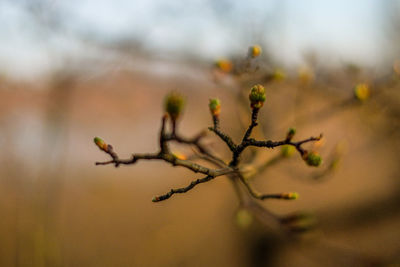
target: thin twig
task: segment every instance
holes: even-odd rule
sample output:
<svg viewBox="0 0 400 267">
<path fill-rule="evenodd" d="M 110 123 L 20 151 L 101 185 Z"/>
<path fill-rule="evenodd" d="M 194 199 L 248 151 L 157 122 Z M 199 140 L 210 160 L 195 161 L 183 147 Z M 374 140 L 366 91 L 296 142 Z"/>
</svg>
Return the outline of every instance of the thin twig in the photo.
<svg viewBox="0 0 400 267">
<path fill-rule="evenodd" d="M 187 160 L 179 159 L 172 154 L 133 154 L 130 159 L 119 159 L 118 156 L 110 161 L 100 162 L 96 162 L 96 165 L 103 165 L 114 164 L 117 168 L 121 164 L 127 165 L 134 164 L 139 160 L 163 160 L 170 163 L 174 166 L 179 166 L 187 168 L 196 173 L 200 173 L 212 176 L 214 177 L 229 173 L 234 171 L 235 169 L 231 167 L 227 167 L 219 169 L 211 169 L 198 164 Z"/>
<path fill-rule="evenodd" d="M 252 146 L 260 147 L 273 148 L 284 145 L 290 145 L 295 147 L 299 153 L 303 156 L 305 152 L 305 150 L 300 146 L 302 145 L 309 142 L 316 141 L 320 141 L 323 136 L 321 133 L 320 136 L 316 137 L 311 137 L 297 142 L 293 142 L 287 139 L 280 141 L 273 141 L 269 140 L 265 141 L 258 141 L 253 139 L 249 139 L 248 141 L 243 143 L 244 148 L 245 147 Z"/>
<path fill-rule="evenodd" d="M 129 159 L 120 159 L 118 155 L 111 145 L 107 144 L 99 138 L 95 137 L 95 142 L 97 146 L 111 157 L 111 160 L 102 162 L 96 162 L 96 165 L 106 165 L 113 164 L 117 167 L 122 164 L 127 165 L 134 164 L 140 160 L 162 160 L 176 166 L 184 167 L 196 173 L 201 173 L 207 175 L 203 178 L 192 181 L 187 187 L 175 189 L 171 189 L 168 193 L 154 198 L 153 201 L 161 201 L 170 198 L 173 194 L 180 193 L 184 193 L 192 189 L 198 184 L 207 182 L 219 176 L 228 175 L 233 179 L 239 179 L 245 186 L 249 192 L 254 198 L 263 200 L 272 198 L 279 199 L 294 199 L 295 195 L 286 193 L 278 194 L 262 194 L 255 191 L 238 167 L 240 154 L 248 147 L 261 147 L 272 148 L 284 145 L 293 145 L 303 157 L 308 152 L 301 147 L 304 143 L 321 140 L 322 136 L 309 138 L 298 142 L 291 142 L 292 136 L 288 135 L 286 139 L 282 141 L 260 141 L 250 138 L 253 130 L 257 125 L 257 120 L 259 109 L 252 105 L 252 113 L 251 122 L 244 135 L 240 144 L 235 144 L 231 137 L 221 131 L 219 127 L 219 117 L 217 113 L 213 114 L 213 127 L 208 128 L 212 131 L 224 142 L 232 152 L 232 160 L 228 165 L 221 159 L 212 154 L 201 142 L 202 138 L 206 135 L 202 132 L 192 138 L 188 138 L 181 136 L 178 132 L 176 118 L 171 118 L 172 128 L 170 133 L 167 132 L 166 125 L 169 115 L 165 114 L 162 118 L 159 139 L 159 153 L 137 154 L 133 154 Z M 198 156 L 219 167 L 216 169 L 206 167 L 189 160 L 179 158 L 170 152 L 168 143 L 172 141 L 192 146 L 198 149 Z M 275 161 L 271 160 L 259 168 L 256 173 L 260 172 Z"/>
<path fill-rule="evenodd" d="M 154 197 L 152 201 L 155 202 L 163 201 L 164 200 L 168 199 L 173 195 L 177 193 L 185 193 L 190 190 L 194 188 L 198 184 L 207 182 L 215 178 L 214 176 L 207 175 L 206 177 L 192 181 L 188 186 L 182 188 L 172 189 L 167 193 L 166 194 Z"/>
<path fill-rule="evenodd" d="M 251 134 L 254 127 L 256 127 L 258 125 L 257 120 L 259 110 L 258 108 L 254 108 L 253 110 L 252 108 L 252 118 L 251 123 L 246 132 L 242 140 L 242 142 L 247 141 Z"/>
<path fill-rule="evenodd" d="M 254 198 L 262 200 L 269 199 L 285 199 L 287 200 L 296 199 L 295 195 L 293 193 L 289 193 L 269 194 L 263 194 L 258 192 L 254 189 L 252 187 L 248 180 L 241 174 L 239 172 L 238 176 L 244 185 L 245 185 L 249 192 Z"/>
</svg>

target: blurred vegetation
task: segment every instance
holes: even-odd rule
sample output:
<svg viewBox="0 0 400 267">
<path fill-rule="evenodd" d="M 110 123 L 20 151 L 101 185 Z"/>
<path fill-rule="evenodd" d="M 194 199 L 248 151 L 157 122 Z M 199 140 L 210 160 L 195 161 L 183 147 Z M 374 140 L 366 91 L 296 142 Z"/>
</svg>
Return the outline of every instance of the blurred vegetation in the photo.
<svg viewBox="0 0 400 267">
<path fill-rule="evenodd" d="M 399 36 L 398 3 L 390 0 L 382 4 L 383 30 L 387 35 L 387 48 L 382 53 L 382 64 L 373 68 L 346 62 L 331 64 L 318 52 L 306 52 L 302 64 L 287 66 L 268 48 L 268 36 L 257 26 L 250 31 L 225 1 L 211 4 L 217 15 L 227 9 L 227 15 L 219 17 L 222 24 L 237 26 L 239 42 L 228 52 L 214 62 L 183 51 L 161 58 L 137 38 L 102 39 L 94 33 L 71 31 L 66 25 L 65 15 L 73 20 L 75 14 L 64 14 L 63 10 L 49 9 L 47 1 L 16 1 L 32 18 L 32 28 L 37 37 L 46 40 L 55 34 L 68 34 L 101 53 L 104 57 L 56 58 L 51 73 L 32 80 L 14 78 L 5 73 L 0 76 L 0 212 L 0 266 L 11 266 L 232 266 L 395 266 L 400 263 L 400 192 L 398 155 L 400 151 L 400 75 L 398 43 Z M 207 106 L 210 97 L 218 97 L 222 102 L 221 127 L 231 130 L 233 140 L 239 140 L 249 122 L 248 88 L 257 83 L 264 84 L 268 98 L 260 114 L 260 130 L 255 136 L 281 140 L 289 127 L 296 127 L 298 138 L 308 138 L 309 134 L 324 132 L 324 139 L 307 147 L 321 152 L 323 161 L 319 169 L 309 168 L 287 147 L 264 152 L 246 151 L 245 163 L 254 162 L 261 175 L 251 180 L 263 192 L 299 191 L 300 199 L 290 203 L 271 200 L 246 207 L 241 206 L 228 179 L 217 179 L 185 194 L 161 203 L 151 203 L 154 194 L 162 193 L 173 185 L 188 185 L 191 173 L 156 162 L 141 163 L 133 168 L 97 168 L 93 163 L 102 158 L 90 140 L 97 134 L 111 141 L 122 155 L 128 157 L 134 152 L 156 151 L 159 118 L 163 111 L 163 99 L 167 92 L 177 89 L 188 98 L 180 128 L 191 137 L 211 124 Z M 279 217 L 281 223 L 293 229 L 293 235 L 283 238 L 269 222 L 270 213 Z M 209 134 L 205 143 L 224 157 L 229 156 L 229 151 Z M 262 25 L 265 19 L 271 19 L 273 28 L 282 24 L 272 18 L 284 13 L 284 5 L 276 5 L 276 13 L 267 15 L 255 25 Z M 177 155 L 190 156 L 194 151 L 175 145 L 172 151 Z M 257 54 L 258 49 L 247 47 L 257 41 L 262 52 Z M 249 165 L 247 171 L 250 176 L 255 173 L 255 168 Z"/>
</svg>

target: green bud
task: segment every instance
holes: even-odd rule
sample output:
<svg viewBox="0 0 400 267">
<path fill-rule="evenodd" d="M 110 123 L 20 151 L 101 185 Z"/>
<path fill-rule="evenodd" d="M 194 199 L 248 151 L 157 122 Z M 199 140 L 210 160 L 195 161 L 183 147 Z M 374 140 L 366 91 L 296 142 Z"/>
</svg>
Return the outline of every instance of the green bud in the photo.
<svg viewBox="0 0 400 267">
<path fill-rule="evenodd" d="M 284 71 L 280 69 L 277 69 L 273 72 L 272 77 L 275 81 L 280 81 L 285 79 L 286 77 L 286 75 Z"/>
<path fill-rule="evenodd" d="M 354 88 L 354 94 L 355 98 L 361 101 L 363 101 L 367 100 L 370 96 L 370 89 L 368 85 L 364 83 L 359 83 L 361 84 L 357 84 Z"/>
<path fill-rule="evenodd" d="M 99 148 L 100 149 L 106 152 L 107 152 L 108 148 L 108 146 L 101 138 L 97 137 L 95 137 L 94 140 L 94 142 Z"/>
<path fill-rule="evenodd" d="M 311 153 L 307 153 L 305 159 L 306 163 L 310 166 L 318 167 L 322 162 L 322 159 L 320 155 L 316 152 L 309 152 Z"/>
<path fill-rule="evenodd" d="M 336 170 L 339 166 L 340 162 L 340 160 L 341 159 L 337 158 L 333 160 L 332 161 L 330 165 L 330 169 L 332 170 Z"/>
<path fill-rule="evenodd" d="M 299 198 L 299 197 L 298 193 L 294 192 L 289 192 L 291 193 L 284 193 L 281 195 L 283 199 L 291 200 L 295 200 Z"/>
<path fill-rule="evenodd" d="M 215 64 L 217 68 L 221 71 L 225 73 L 227 73 L 231 72 L 233 68 L 233 64 L 230 60 L 224 59 L 219 59 Z"/>
<path fill-rule="evenodd" d="M 182 112 L 184 105 L 184 99 L 182 95 L 176 92 L 172 92 L 168 94 L 165 99 L 165 103 L 164 107 L 166 112 L 168 113 L 172 120 L 176 120 L 180 115 Z"/>
<path fill-rule="evenodd" d="M 252 108 L 256 108 L 258 109 L 262 107 L 266 99 L 265 89 L 262 85 L 258 84 L 252 87 L 249 96 L 249 98 L 251 105 Z"/>
<path fill-rule="evenodd" d="M 282 146 L 281 147 L 281 155 L 285 157 L 289 157 L 293 155 L 294 154 L 296 149 L 291 145 L 284 145 Z"/>
<path fill-rule="evenodd" d="M 296 129 L 294 128 L 289 128 L 289 130 L 288 130 L 286 139 L 289 140 L 291 140 L 294 136 L 296 132 Z"/>
<path fill-rule="evenodd" d="M 236 216 L 236 222 L 238 226 L 244 229 L 248 228 L 252 223 L 253 221 L 253 216 L 248 210 L 244 209 L 241 209 L 237 211 Z"/>
<path fill-rule="evenodd" d="M 213 98 L 215 99 L 210 99 L 209 104 L 210 111 L 213 116 L 218 116 L 220 113 L 221 106 L 220 104 L 220 100 L 217 98 Z"/>
<path fill-rule="evenodd" d="M 250 47 L 249 48 L 248 55 L 253 58 L 258 57 L 262 52 L 262 48 L 258 45 L 254 45 Z"/>
</svg>

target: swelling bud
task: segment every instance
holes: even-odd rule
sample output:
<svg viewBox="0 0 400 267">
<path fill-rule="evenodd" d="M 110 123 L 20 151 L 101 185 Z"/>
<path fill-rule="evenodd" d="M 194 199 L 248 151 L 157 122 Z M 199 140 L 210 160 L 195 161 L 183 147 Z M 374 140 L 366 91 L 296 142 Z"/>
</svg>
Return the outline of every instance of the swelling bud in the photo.
<svg viewBox="0 0 400 267">
<path fill-rule="evenodd" d="M 209 108 L 211 113 L 213 117 L 215 117 L 219 116 L 221 108 L 220 101 L 219 99 L 215 98 L 214 99 L 210 99 L 209 104 Z"/>
<path fill-rule="evenodd" d="M 165 99 L 164 106 L 165 110 L 171 118 L 171 119 L 175 121 L 180 115 L 182 112 L 184 105 L 184 99 L 182 95 L 176 92 L 172 92 L 167 95 Z"/>
<path fill-rule="evenodd" d="M 370 95 L 370 90 L 367 84 L 363 83 L 359 84 L 357 84 L 354 88 L 354 95 L 357 100 L 364 101 L 368 99 Z"/>
<path fill-rule="evenodd" d="M 322 159 L 320 155 L 316 152 L 305 153 L 304 159 L 309 166 L 317 167 L 322 163 Z"/>
<path fill-rule="evenodd" d="M 249 46 L 249 50 L 248 55 L 253 58 L 258 57 L 262 52 L 262 50 L 260 46 L 258 45 L 254 45 L 250 47 Z"/>
<path fill-rule="evenodd" d="M 291 128 L 288 129 L 287 135 L 286 139 L 289 140 L 291 140 L 294 136 L 296 133 L 296 129 L 291 127 Z"/>
<path fill-rule="evenodd" d="M 291 145 L 283 145 L 281 148 L 281 155 L 284 157 L 288 157 L 292 156 L 295 153 L 296 149 Z"/>
<path fill-rule="evenodd" d="M 272 76 L 273 80 L 278 81 L 284 80 L 286 77 L 286 75 L 284 71 L 280 69 L 276 69 L 273 73 Z"/>
<path fill-rule="evenodd" d="M 94 143 L 98 146 L 100 150 L 107 152 L 108 150 L 108 145 L 100 138 L 99 137 L 95 137 L 94 139 Z"/>
<path fill-rule="evenodd" d="M 282 199 L 293 200 L 295 200 L 299 198 L 299 197 L 298 193 L 294 192 L 289 192 L 291 193 L 282 193 L 281 196 Z"/>
<path fill-rule="evenodd" d="M 250 92 L 249 97 L 251 108 L 256 109 L 258 109 L 262 107 L 266 99 L 265 89 L 262 85 L 258 84 L 252 87 Z"/>
<path fill-rule="evenodd" d="M 215 63 L 216 68 L 225 73 L 228 73 L 232 71 L 233 67 L 233 65 L 231 61 L 226 59 L 219 59 L 221 60 L 217 60 Z"/>
</svg>

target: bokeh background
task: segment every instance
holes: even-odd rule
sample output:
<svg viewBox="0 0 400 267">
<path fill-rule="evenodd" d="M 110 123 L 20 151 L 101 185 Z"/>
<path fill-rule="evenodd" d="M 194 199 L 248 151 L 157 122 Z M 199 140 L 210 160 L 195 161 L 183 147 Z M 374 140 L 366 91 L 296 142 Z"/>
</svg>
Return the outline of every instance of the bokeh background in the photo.
<svg viewBox="0 0 400 267">
<path fill-rule="evenodd" d="M 400 193 L 398 156 L 400 151 L 400 75 L 400 2 L 395 0 L 318 1 L 314 0 L 186 1 L 0 0 L 0 266 L 330 266 L 398 266 L 400 262 Z M 113 145 L 121 156 L 129 157 L 132 152 L 156 152 L 158 134 L 164 96 L 171 90 L 177 90 L 186 96 L 187 105 L 178 130 L 190 137 L 212 125 L 207 105 L 209 97 L 219 97 L 222 102 L 221 126 L 237 141 L 243 133 L 238 113 L 250 112 L 238 104 L 238 92 L 248 90 L 256 81 L 266 85 L 267 101 L 259 116 L 267 139 L 281 140 L 289 127 L 296 126 L 298 139 L 324 133 L 324 140 L 317 148 L 325 160 L 320 169 L 307 167 L 298 155 L 279 161 L 252 182 L 259 191 L 273 193 L 296 191 L 301 195 L 297 201 L 266 201 L 261 205 L 278 216 L 303 211 L 312 215 L 316 225 L 306 233 L 278 240 L 269 228 L 250 214 L 245 223 L 238 218 L 239 201 L 228 179 L 221 177 L 162 203 L 151 203 L 153 196 L 187 184 L 198 176 L 184 169 L 174 168 L 163 162 L 141 162 L 133 166 L 95 166 L 93 162 L 109 159 L 93 143 L 93 136 L 100 136 Z M 264 51 L 245 72 L 224 73 L 214 63 L 224 57 L 236 63 L 246 61 L 248 46 L 259 44 Z M 354 96 L 354 87 L 366 83 L 372 92 L 366 101 L 358 101 Z M 204 142 L 225 157 L 229 153 L 211 134 Z M 280 154 L 280 149 L 263 151 L 259 160 L 268 160 Z M 176 151 L 187 155 L 191 150 L 177 146 Z"/>
</svg>

